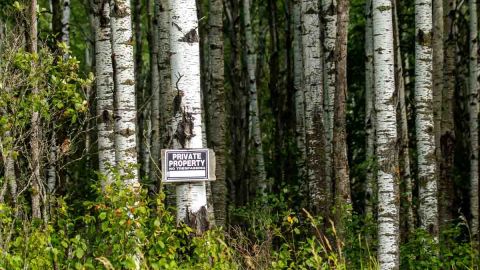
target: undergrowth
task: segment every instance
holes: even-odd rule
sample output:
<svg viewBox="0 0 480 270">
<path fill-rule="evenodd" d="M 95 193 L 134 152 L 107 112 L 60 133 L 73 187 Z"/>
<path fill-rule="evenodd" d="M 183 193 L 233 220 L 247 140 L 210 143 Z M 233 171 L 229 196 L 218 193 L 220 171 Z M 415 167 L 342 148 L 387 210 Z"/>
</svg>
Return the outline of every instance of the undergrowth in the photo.
<svg viewBox="0 0 480 270">
<path fill-rule="evenodd" d="M 53 202 L 48 224 L 36 220 L 26 221 L 21 214 L 29 209 L 13 209 L 0 204 L 0 269 L 378 269 L 375 252 L 375 222 L 362 220 L 354 215 L 347 225 L 345 239 L 340 240 L 332 222 L 314 216 L 306 210 L 294 211 L 288 207 L 288 192 L 264 197 L 245 207 L 232 210 L 230 215 L 234 225 L 226 229 L 214 228 L 199 236 L 188 227 L 176 222 L 173 209 L 166 209 L 163 203 L 163 194 L 153 201 L 144 190 L 134 190 L 117 183 L 98 191 L 96 200 L 82 203 L 79 210 L 68 205 L 65 198 L 58 198 Z M 443 232 L 439 240 L 433 239 L 424 231 L 417 231 L 408 243 L 401 246 L 401 269 L 478 269 L 479 258 L 478 247 L 469 241 L 467 226 L 461 223 Z"/>
</svg>

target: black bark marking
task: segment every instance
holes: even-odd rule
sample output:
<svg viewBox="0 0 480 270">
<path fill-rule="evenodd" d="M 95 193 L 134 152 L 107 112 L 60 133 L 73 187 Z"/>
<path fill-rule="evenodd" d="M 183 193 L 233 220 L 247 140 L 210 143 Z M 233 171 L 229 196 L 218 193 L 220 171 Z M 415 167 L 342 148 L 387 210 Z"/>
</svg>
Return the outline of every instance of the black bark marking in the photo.
<svg viewBox="0 0 480 270">
<path fill-rule="evenodd" d="M 201 235 L 209 229 L 210 225 L 208 219 L 207 210 L 205 206 L 202 206 L 196 213 L 189 211 L 188 206 L 186 210 L 187 212 L 184 223 L 195 230 L 197 235 Z"/>
<path fill-rule="evenodd" d="M 177 41 L 183 42 L 194 43 L 198 43 L 199 41 L 199 37 L 196 28 L 192 29 L 181 38 Z"/>
<path fill-rule="evenodd" d="M 193 123 L 194 117 L 190 114 L 192 113 L 184 112 L 182 116 L 182 120 L 178 123 L 176 133 L 175 131 L 175 136 L 181 145 L 182 148 L 185 148 L 186 142 L 188 141 L 194 136 L 193 131 L 194 125 L 194 121 Z"/>
</svg>

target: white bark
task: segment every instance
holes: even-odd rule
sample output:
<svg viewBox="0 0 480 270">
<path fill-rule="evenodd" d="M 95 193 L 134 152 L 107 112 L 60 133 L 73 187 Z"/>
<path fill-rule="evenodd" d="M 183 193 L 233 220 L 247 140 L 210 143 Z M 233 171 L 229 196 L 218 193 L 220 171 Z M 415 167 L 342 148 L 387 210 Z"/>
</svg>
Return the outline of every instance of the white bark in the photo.
<svg viewBox="0 0 480 270">
<path fill-rule="evenodd" d="M 175 98 L 174 117 L 172 124 L 172 129 L 175 133 L 173 138 L 174 148 L 203 148 L 202 123 L 201 92 L 200 85 L 200 69 L 198 24 L 196 6 L 195 1 L 185 0 L 169 0 L 170 33 L 171 62 L 172 80 L 171 86 L 177 94 Z M 190 213 L 195 213 L 207 206 L 205 181 L 196 183 L 191 183 L 179 184 L 176 189 L 177 205 L 177 222 L 185 221 Z"/>
<path fill-rule="evenodd" d="M 320 36 L 320 22 L 318 1 L 312 0 L 302 0 L 301 12 L 302 28 L 302 46 L 305 107 L 305 129 L 307 149 L 307 158 L 308 178 L 311 204 L 315 208 L 319 208 L 328 209 L 328 194 L 329 187 L 325 187 L 322 183 L 324 179 L 322 162 L 323 158 L 322 145 L 323 135 L 323 93 L 322 66 Z"/>
<path fill-rule="evenodd" d="M 372 4 L 372 0 L 367 0 L 365 9 L 366 15 L 365 38 L 365 100 L 366 117 L 365 121 L 366 131 L 366 157 L 368 164 L 366 178 L 366 186 L 365 213 L 371 217 L 373 217 L 374 188 L 374 181 L 373 164 L 375 145 L 375 114 L 373 105 L 374 101 L 374 82 L 373 59 L 373 45 Z"/>
<path fill-rule="evenodd" d="M 337 31 L 337 0 L 322 0 L 323 28 L 324 28 L 323 35 L 323 44 L 324 52 L 323 60 L 324 64 L 323 73 L 324 95 L 325 125 L 326 134 L 325 157 L 325 174 L 327 183 L 333 183 L 333 136 L 334 114 L 334 106 L 336 82 L 336 63 L 335 50 Z"/>
<path fill-rule="evenodd" d="M 471 225 L 472 236 L 477 237 L 479 234 L 479 172 L 478 157 L 479 153 L 478 138 L 478 115 L 479 111 L 478 102 L 478 51 L 478 29 L 477 6 L 476 0 L 470 0 L 469 3 L 470 21 L 469 22 L 470 34 L 469 47 L 470 45 L 469 70 L 469 109 L 470 117 L 469 121 L 470 137 L 470 148 L 471 152 L 470 159 L 470 206 L 472 218 Z"/>
<path fill-rule="evenodd" d="M 111 2 L 113 5 L 111 10 L 112 46 L 112 55 L 114 72 L 115 98 L 115 152 L 117 164 L 126 169 L 127 174 L 126 184 L 134 184 L 138 183 L 138 170 L 135 166 L 137 165 L 136 134 L 136 112 L 135 85 L 132 26 L 130 0 L 116 0 Z"/>
<path fill-rule="evenodd" d="M 394 101 L 395 89 L 394 58 L 394 46 L 392 14 L 392 2 L 389 0 L 373 0 L 373 26 L 374 48 L 375 100 L 376 122 L 376 153 L 378 160 L 378 169 L 377 173 L 378 185 L 378 260 L 380 269 L 399 269 L 399 216 L 398 193 L 398 176 L 396 172 L 398 168 L 398 164 L 396 144 L 397 140 L 396 110 Z"/>
<path fill-rule="evenodd" d="M 113 120 L 114 100 L 113 94 L 114 90 L 112 59 L 111 34 L 110 23 L 110 8 L 108 0 L 104 0 L 104 3 L 97 3 L 95 7 L 95 50 L 96 74 L 97 110 L 98 147 L 99 165 L 99 172 L 106 177 L 106 183 L 111 182 L 111 172 L 109 168 L 116 165 L 114 142 L 114 124 Z"/>
<path fill-rule="evenodd" d="M 255 154 L 255 172 L 254 170 L 255 179 L 261 193 L 267 191 L 266 175 L 265 168 L 260 126 L 258 101 L 257 94 L 257 85 L 256 77 L 257 57 L 252 30 L 250 12 L 250 0 L 243 0 L 244 25 L 245 29 L 245 39 L 246 45 L 248 81 L 249 99 L 249 132 L 250 140 L 253 145 L 253 149 Z"/>
<path fill-rule="evenodd" d="M 56 180 L 56 167 L 57 151 L 56 140 L 55 142 L 56 135 L 54 130 L 52 130 L 52 133 L 50 141 L 49 163 L 49 167 L 47 171 L 47 190 L 48 194 L 52 194 L 55 188 Z"/>
<path fill-rule="evenodd" d="M 70 42 L 70 36 L 69 32 L 70 28 L 70 17 L 71 11 L 70 4 L 70 0 L 63 0 L 62 13 L 62 17 L 61 21 L 62 25 L 62 39 L 61 41 L 66 43 L 68 46 Z"/>
<path fill-rule="evenodd" d="M 297 161 L 298 175 L 301 177 L 305 177 L 306 148 L 305 121 L 305 95 L 303 87 L 303 68 L 302 45 L 301 2 L 301 0 L 294 0 L 293 5 L 293 45 L 293 84 L 295 91 L 295 97 L 296 140 L 299 153 L 298 162 Z"/>
<path fill-rule="evenodd" d="M 415 0 L 415 6 L 416 34 L 415 57 L 415 98 L 416 118 L 415 116 L 418 167 L 419 189 L 419 215 L 421 226 L 435 236 L 438 232 L 438 213 L 435 150 L 434 125 L 433 117 L 432 68 L 432 0 Z"/>
</svg>

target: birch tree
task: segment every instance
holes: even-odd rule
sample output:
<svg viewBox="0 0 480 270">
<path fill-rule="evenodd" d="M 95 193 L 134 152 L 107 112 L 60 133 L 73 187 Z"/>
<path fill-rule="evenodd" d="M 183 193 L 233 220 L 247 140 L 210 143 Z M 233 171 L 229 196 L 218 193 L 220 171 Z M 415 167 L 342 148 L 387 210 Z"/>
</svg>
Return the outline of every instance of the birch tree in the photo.
<svg viewBox="0 0 480 270">
<path fill-rule="evenodd" d="M 478 115 L 479 111 L 478 104 L 478 77 L 478 37 L 477 0 L 469 0 L 469 6 L 470 18 L 469 22 L 470 26 L 469 49 L 469 107 L 470 151 L 470 209 L 472 217 L 471 226 L 472 235 L 476 238 L 479 234 L 479 170 L 478 157 L 479 153 L 478 138 Z"/>
<path fill-rule="evenodd" d="M 416 32 L 415 55 L 415 103 L 416 115 L 415 119 L 418 167 L 419 193 L 419 215 L 421 226 L 430 232 L 434 236 L 438 234 L 438 217 L 437 194 L 436 168 L 435 157 L 435 147 L 433 114 L 432 73 L 432 0 L 415 0 L 415 20 Z"/>
<path fill-rule="evenodd" d="M 117 0 L 112 2 L 111 13 L 112 43 L 112 58 L 115 93 L 115 151 L 117 166 L 125 167 L 128 172 L 126 184 L 134 184 L 138 183 L 138 169 L 133 167 L 137 165 L 136 124 L 135 87 L 134 58 L 133 54 L 131 9 L 129 0 Z"/>
<path fill-rule="evenodd" d="M 325 171 L 324 156 L 325 136 L 324 131 L 323 90 L 321 50 L 320 38 L 320 29 L 319 8 L 318 1 L 310 0 L 302 0 L 301 12 L 302 28 L 302 46 L 303 64 L 305 107 L 305 126 L 307 150 L 307 161 L 310 204 L 315 211 L 326 214 L 329 208 L 330 187 L 325 184 Z"/>
<path fill-rule="evenodd" d="M 227 148 L 226 150 L 226 101 L 224 87 L 224 61 L 223 38 L 223 0 L 209 0 L 209 13 L 208 17 L 209 21 L 208 44 L 208 84 L 207 88 L 208 98 L 207 104 L 208 126 L 207 130 L 208 146 L 215 151 L 216 163 L 216 180 L 211 184 L 215 214 L 215 222 L 217 226 L 226 226 L 226 220 L 227 203 L 226 198 L 227 193 L 226 176 Z"/>
<path fill-rule="evenodd" d="M 96 79 L 97 104 L 96 108 L 97 118 L 98 142 L 99 172 L 106 177 L 107 183 L 111 181 L 109 167 L 116 166 L 114 139 L 114 100 L 113 95 L 114 89 L 112 61 L 111 33 L 110 22 L 110 9 L 109 0 L 101 0 L 94 3 L 95 23 L 95 59 L 96 63 L 95 67 Z"/>
<path fill-rule="evenodd" d="M 202 140 L 202 114 L 200 80 L 199 37 L 197 30 L 198 26 L 197 13 L 195 1 L 185 0 L 170 0 L 169 5 L 170 11 L 169 16 L 171 21 L 170 28 L 170 36 L 172 89 L 177 92 L 173 104 L 173 108 L 174 118 L 172 122 L 172 130 L 174 130 L 173 141 L 174 148 L 201 148 L 204 146 Z M 196 222 L 197 226 L 205 224 L 206 214 L 206 187 L 205 182 L 179 184 L 176 186 L 177 216 L 177 221 L 188 221 L 193 215 L 198 219 L 203 220 L 203 222 Z M 202 231 L 203 229 L 197 227 L 197 230 Z"/>
<path fill-rule="evenodd" d="M 373 170 L 373 164 L 375 145 L 375 113 L 373 105 L 374 105 L 374 90 L 373 49 L 373 40 L 372 9 L 372 0 L 367 0 L 365 6 L 366 19 L 365 28 L 365 48 L 364 46 L 365 54 L 365 108 L 366 146 L 366 159 L 368 164 L 367 171 L 365 189 L 365 214 L 370 217 L 374 216 L 373 208 L 374 198 L 374 182 L 375 178 Z"/>
<path fill-rule="evenodd" d="M 297 165 L 298 175 L 303 178 L 305 175 L 306 149 L 305 140 L 305 99 L 303 85 L 303 69 L 302 46 L 302 33 L 301 10 L 301 0 L 294 0 L 292 4 L 292 12 L 293 20 L 292 18 L 293 38 L 292 44 L 293 50 L 293 85 L 295 93 L 294 97 L 295 105 L 296 141 L 299 155 Z"/>
<path fill-rule="evenodd" d="M 70 0 L 52 0 L 52 24 L 53 32 L 58 36 L 56 37 L 59 42 L 63 42 L 69 45 L 70 41 L 70 14 L 71 16 Z"/>
<path fill-rule="evenodd" d="M 249 134 L 255 155 L 254 172 L 255 181 L 258 186 L 261 193 L 267 191 L 268 187 L 266 180 L 266 175 L 262 141 L 259 114 L 259 110 L 256 75 L 257 57 L 252 29 L 250 14 L 250 0 L 242 0 L 243 8 L 243 21 L 245 34 L 246 50 L 248 81 L 249 105 Z"/>
<path fill-rule="evenodd" d="M 323 31 L 323 46 L 324 50 L 322 59 L 324 64 L 323 67 L 324 102 L 326 139 L 325 150 L 326 154 L 325 159 L 325 167 L 326 183 L 332 183 L 333 179 L 333 146 L 334 112 L 334 105 L 336 86 L 336 73 L 337 71 L 335 53 L 336 49 L 337 29 L 337 4 L 338 0 L 321 0 L 322 10 L 322 16 L 321 14 Z"/>
<path fill-rule="evenodd" d="M 392 19 L 392 1 L 388 0 L 373 0 L 373 21 L 375 92 L 376 128 L 376 153 L 378 161 L 377 181 L 378 187 L 378 260 L 380 269 L 399 269 L 399 220 L 398 189 L 398 177 L 397 172 L 399 164 L 398 164 L 396 144 L 397 138 L 397 132 L 396 113 L 394 97 L 395 93 L 394 52 L 393 24 Z"/>
</svg>

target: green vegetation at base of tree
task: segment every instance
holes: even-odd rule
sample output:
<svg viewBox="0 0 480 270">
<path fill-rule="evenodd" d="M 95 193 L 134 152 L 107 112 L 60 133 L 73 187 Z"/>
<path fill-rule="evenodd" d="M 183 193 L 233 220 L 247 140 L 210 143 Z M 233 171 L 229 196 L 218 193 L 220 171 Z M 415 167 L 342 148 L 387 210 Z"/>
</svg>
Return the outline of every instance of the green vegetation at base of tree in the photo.
<svg viewBox="0 0 480 270">
<path fill-rule="evenodd" d="M 164 196 L 160 195 L 156 201 L 152 201 L 145 190 L 135 190 L 117 182 L 102 189 L 95 186 L 97 200 L 67 203 L 68 199 L 60 197 L 51 202 L 51 220 L 46 224 L 39 220 L 26 221 L 15 217 L 15 211 L 28 212 L 27 205 L 21 205 L 19 209 L 13 209 L 3 204 L 0 205 L 0 269 L 134 269 L 138 266 L 142 269 L 378 269 L 375 253 L 375 224 L 371 221 L 365 221 L 355 214 L 347 224 L 345 241 L 340 240 L 332 222 L 325 227 L 322 219 L 312 217 L 306 210 L 297 211 L 287 206 L 293 189 L 284 188 L 280 196 L 268 196 L 257 200 L 245 207 L 231 212 L 236 224 L 226 228 L 213 229 L 200 236 L 187 226 L 177 225 L 173 209 L 166 209 L 162 201 Z M 401 269 L 475 269 L 480 257 L 475 243 L 469 241 L 467 224 L 461 222 L 454 227 L 444 230 L 438 242 L 427 233 L 418 229 L 409 241 L 401 246 Z"/>
</svg>

